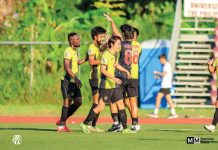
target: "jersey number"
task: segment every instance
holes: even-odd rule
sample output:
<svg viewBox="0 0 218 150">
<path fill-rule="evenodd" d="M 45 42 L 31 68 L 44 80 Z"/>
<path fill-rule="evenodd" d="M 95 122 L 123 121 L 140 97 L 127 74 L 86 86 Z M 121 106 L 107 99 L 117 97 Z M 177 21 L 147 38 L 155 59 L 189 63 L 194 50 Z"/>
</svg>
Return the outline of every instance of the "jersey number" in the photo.
<svg viewBox="0 0 218 150">
<path fill-rule="evenodd" d="M 138 59 L 139 55 L 138 57 L 138 51 L 134 50 L 136 51 L 133 51 L 133 55 L 131 50 L 126 50 L 125 53 L 125 62 L 128 66 L 129 65 L 132 63 L 137 64 L 138 63 Z"/>
</svg>

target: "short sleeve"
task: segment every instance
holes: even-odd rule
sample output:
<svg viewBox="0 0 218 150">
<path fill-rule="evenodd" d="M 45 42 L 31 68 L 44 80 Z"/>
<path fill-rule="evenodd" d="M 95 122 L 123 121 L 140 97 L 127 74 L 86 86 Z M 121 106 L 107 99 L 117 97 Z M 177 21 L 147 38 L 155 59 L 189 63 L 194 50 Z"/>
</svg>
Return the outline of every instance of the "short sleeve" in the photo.
<svg viewBox="0 0 218 150">
<path fill-rule="evenodd" d="M 64 59 L 68 59 L 71 60 L 72 59 L 72 55 L 70 49 L 71 48 L 67 48 L 64 53 Z"/>
<path fill-rule="evenodd" d="M 170 66 L 171 65 L 168 64 L 164 65 L 163 71 L 166 72 L 168 72 L 170 70 Z"/>
<path fill-rule="evenodd" d="M 96 51 L 94 46 L 92 45 L 90 45 L 88 51 L 88 55 L 96 55 Z"/>
<path fill-rule="evenodd" d="M 216 59 L 213 64 L 213 67 L 216 67 L 217 65 L 217 59 Z"/>
</svg>

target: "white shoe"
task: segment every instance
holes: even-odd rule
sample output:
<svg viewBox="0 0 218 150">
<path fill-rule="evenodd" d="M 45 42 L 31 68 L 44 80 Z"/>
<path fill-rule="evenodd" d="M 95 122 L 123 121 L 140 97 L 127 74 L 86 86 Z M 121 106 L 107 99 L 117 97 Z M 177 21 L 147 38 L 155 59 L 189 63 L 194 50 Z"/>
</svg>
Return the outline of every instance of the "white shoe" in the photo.
<svg viewBox="0 0 218 150">
<path fill-rule="evenodd" d="M 205 125 L 204 127 L 207 131 L 211 132 L 215 132 L 215 126 L 213 125 Z"/>
<path fill-rule="evenodd" d="M 140 125 L 134 125 L 130 128 L 132 129 L 130 130 L 137 131 L 141 130 Z"/>
<path fill-rule="evenodd" d="M 158 114 L 156 114 L 152 113 L 148 115 L 149 117 L 154 118 L 158 118 Z"/>
<path fill-rule="evenodd" d="M 167 118 L 168 119 L 173 119 L 178 118 L 178 115 L 176 114 L 172 115 L 171 113 Z"/>
</svg>

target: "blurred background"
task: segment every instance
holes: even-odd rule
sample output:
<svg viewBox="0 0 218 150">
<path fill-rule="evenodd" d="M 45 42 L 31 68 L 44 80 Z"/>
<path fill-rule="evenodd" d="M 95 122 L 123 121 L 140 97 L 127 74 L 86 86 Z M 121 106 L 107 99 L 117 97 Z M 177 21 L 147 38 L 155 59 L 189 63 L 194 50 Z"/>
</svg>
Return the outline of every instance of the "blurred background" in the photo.
<svg viewBox="0 0 218 150">
<path fill-rule="evenodd" d="M 90 29 L 97 25 L 106 28 L 108 33 L 111 33 L 110 25 L 101 14 L 106 13 L 111 15 L 118 26 L 124 23 L 127 23 L 139 29 L 140 33 L 138 40 L 141 42 L 151 39 L 170 39 L 172 34 L 175 12 L 176 0 L 139 0 L 135 1 L 129 0 L 109 0 L 105 1 L 97 0 L 21 0 L 17 1 L 11 0 L 0 0 L 0 63 L 0 104 L 35 104 L 39 103 L 58 104 L 62 103 L 62 98 L 60 88 L 60 78 L 64 73 L 62 61 L 63 61 L 63 53 L 67 45 L 67 34 L 70 32 L 78 32 L 81 36 L 81 47 L 79 51 L 80 58 L 85 57 L 88 46 L 92 41 L 90 34 Z M 91 93 L 88 81 L 90 67 L 87 63 L 80 68 L 80 78 L 83 83 L 82 92 L 84 105 L 91 102 Z"/>
</svg>

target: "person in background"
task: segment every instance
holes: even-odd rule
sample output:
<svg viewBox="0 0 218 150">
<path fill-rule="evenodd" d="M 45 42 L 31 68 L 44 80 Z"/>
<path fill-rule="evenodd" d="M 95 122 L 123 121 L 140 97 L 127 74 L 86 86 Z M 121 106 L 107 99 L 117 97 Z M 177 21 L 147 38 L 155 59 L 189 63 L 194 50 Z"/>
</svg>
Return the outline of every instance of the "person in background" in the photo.
<svg viewBox="0 0 218 150">
<path fill-rule="evenodd" d="M 178 118 L 178 115 L 176 113 L 173 102 L 172 101 L 170 93 L 170 90 L 172 86 L 172 71 L 170 63 L 167 60 L 166 56 L 163 54 L 159 56 L 160 62 L 163 66 L 164 64 L 163 71 L 163 72 L 154 71 L 155 76 L 156 74 L 155 78 L 161 78 L 162 80 L 161 84 L 161 88 L 157 95 L 156 100 L 155 108 L 153 113 L 149 114 L 149 117 L 156 118 L 158 118 L 158 114 L 161 101 L 161 100 L 165 95 L 168 104 L 169 104 L 171 111 L 170 116 L 169 114 L 168 119 Z"/>
</svg>

